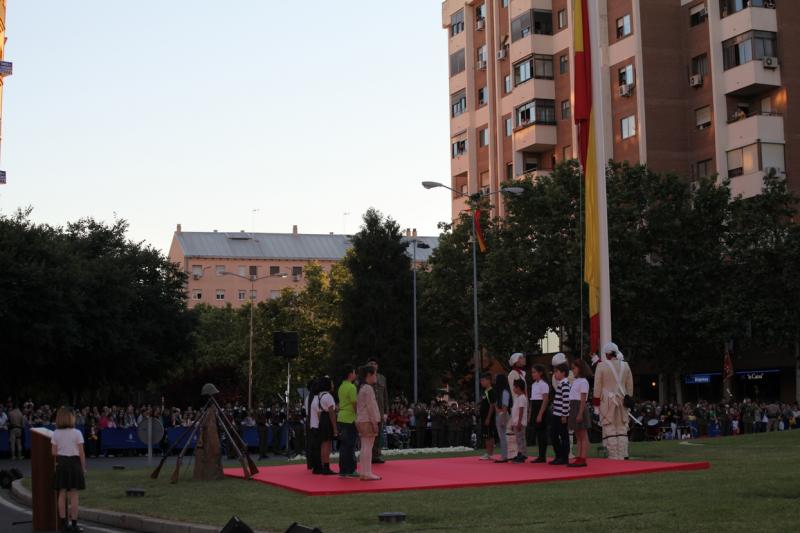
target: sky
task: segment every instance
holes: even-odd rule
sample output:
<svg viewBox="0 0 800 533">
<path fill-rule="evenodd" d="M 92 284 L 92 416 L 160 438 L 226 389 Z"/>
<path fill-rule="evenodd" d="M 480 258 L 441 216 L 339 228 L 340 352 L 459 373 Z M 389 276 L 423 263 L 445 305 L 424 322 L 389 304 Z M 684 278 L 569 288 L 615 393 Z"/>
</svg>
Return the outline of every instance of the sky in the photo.
<svg viewBox="0 0 800 533">
<path fill-rule="evenodd" d="M 88 216 L 108 222 L 120 217 L 130 223 L 129 237 L 167 251 L 177 222 L 186 231 L 233 231 L 290 232 L 296 223 L 301 233 L 356 232 L 365 209 L 373 207 L 425 235 L 438 235 L 437 222 L 450 218 L 450 198 L 444 189 L 424 190 L 421 180 L 449 181 L 447 37 L 441 26 L 441 1 L 415 0 L 402 4 L 372 0 L 323 1 L 231 0 L 79 0 L 7 0 L 5 60 L 14 62 L 14 75 L 4 80 L 1 167 L 7 171 L 8 183 L 0 186 L 0 215 L 10 215 L 19 207 L 31 206 L 33 221 L 60 225 Z"/>
</svg>

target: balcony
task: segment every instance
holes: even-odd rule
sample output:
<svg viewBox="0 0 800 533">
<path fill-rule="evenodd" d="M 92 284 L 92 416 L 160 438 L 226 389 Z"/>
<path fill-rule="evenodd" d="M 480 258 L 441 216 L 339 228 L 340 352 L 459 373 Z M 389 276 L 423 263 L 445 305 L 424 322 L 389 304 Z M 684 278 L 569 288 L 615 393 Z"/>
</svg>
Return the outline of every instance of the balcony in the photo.
<svg viewBox="0 0 800 533">
<path fill-rule="evenodd" d="M 765 143 L 777 143 L 781 144 L 785 143 L 784 122 L 783 117 L 778 114 L 772 113 L 758 113 L 729 123 L 727 127 L 727 150 L 731 150 L 737 148 L 754 144 L 759 141 Z"/>
<path fill-rule="evenodd" d="M 513 146 L 515 151 L 526 150 L 526 151 L 539 152 L 551 149 L 557 144 L 557 128 L 554 124 L 534 122 L 530 124 L 518 127 L 513 133 Z"/>
<path fill-rule="evenodd" d="M 726 40 L 751 30 L 755 30 L 777 32 L 777 16 L 775 8 L 751 7 L 739 11 L 722 19 L 721 22 L 721 36 L 722 40 Z"/>
<path fill-rule="evenodd" d="M 468 172 L 469 167 L 470 158 L 468 152 L 466 152 L 451 159 L 451 175 L 457 175 Z"/>
<path fill-rule="evenodd" d="M 723 73 L 723 78 L 725 93 L 732 96 L 750 96 L 758 94 L 766 90 L 781 86 L 781 82 L 780 67 L 769 68 L 765 67 L 763 59 L 756 59 L 729 69 Z"/>
<path fill-rule="evenodd" d="M 744 198 L 749 198 L 761 194 L 764 183 L 764 172 L 762 171 L 761 171 L 738 176 L 732 179 L 730 184 L 732 198 L 740 195 Z"/>
<path fill-rule="evenodd" d="M 13 63 L 8 61 L 0 61 L 0 77 L 4 77 L 9 76 L 13 74 Z"/>
</svg>

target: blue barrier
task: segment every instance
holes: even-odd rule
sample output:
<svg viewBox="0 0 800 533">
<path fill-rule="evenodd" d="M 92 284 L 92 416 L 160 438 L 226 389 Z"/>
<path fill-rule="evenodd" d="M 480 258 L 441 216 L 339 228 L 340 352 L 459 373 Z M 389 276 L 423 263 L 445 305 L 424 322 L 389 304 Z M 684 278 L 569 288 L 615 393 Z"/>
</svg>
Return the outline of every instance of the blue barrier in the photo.
<svg viewBox="0 0 800 533">
<path fill-rule="evenodd" d="M 126 428 L 104 429 L 100 431 L 100 439 L 101 451 L 114 450 L 146 449 L 148 447 L 138 439 L 137 430 L 134 426 L 134 428 Z"/>
<path fill-rule="evenodd" d="M 173 443 L 177 449 L 181 449 L 186 443 L 191 433 L 191 428 L 183 427 L 173 427 L 166 430 L 166 437 L 168 445 L 172 447 Z M 188 446 L 189 449 L 193 449 L 196 445 L 198 435 L 196 432 Z"/>
</svg>

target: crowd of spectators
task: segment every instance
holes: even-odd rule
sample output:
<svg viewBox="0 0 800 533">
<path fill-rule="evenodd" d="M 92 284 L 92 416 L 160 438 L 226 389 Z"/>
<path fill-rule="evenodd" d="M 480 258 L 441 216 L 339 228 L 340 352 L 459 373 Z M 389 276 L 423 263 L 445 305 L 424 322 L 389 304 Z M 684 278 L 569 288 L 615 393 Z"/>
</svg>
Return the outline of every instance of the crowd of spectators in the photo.
<svg viewBox="0 0 800 533">
<path fill-rule="evenodd" d="M 631 424 L 634 439 L 681 439 L 723 436 L 800 429 L 800 407 L 796 404 L 746 400 L 716 403 L 705 401 L 661 405 L 650 401 L 637 403 L 631 413 L 641 424 Z M 475 404 L 470 402 L 458 402 L 441 397 L 429 403 L 410 403 L 405 397 L 397 396 L 388 408 L 386 429 L 381 441 L 384 448 L 477 447 L 477 414 Z M 165 429 L 191 426 L 200 412 L 194 407 L 180 408 L 146 404 L 138 406 L 126 405 L 82 407 L 76 411 L 76 426 L 84 430 L 88 456 L 100 455 L 100 432 L 105 429 L 138 427 L 149 416 L 158 417 Z M 281 431 L 290 431 L 290 448 L 302 451 L 302 429 L 306 414 L 301 404 L 294 405 L 288 413 L 284 406 L 277 404 L 267 405 L 260 403 L 251 413 L 237 401 L 224 406 L 226 413 L 242 431 L 249 427 L 256 427 L 261 435 L 267 436 L 267 429 L 272 428 L 273 439 L 260 438 L 259 451 L 262 456 L 279 450 L 278 436 Z M 16 407 L 21 411 L 24 428 L 53 425 L 57 408 L 47 404 L 38 405 L 29 400 Z M 0 407 L 0 430 L 9 429 L 9 415 L 15 406 L 10 400 Z"/>
</svg>

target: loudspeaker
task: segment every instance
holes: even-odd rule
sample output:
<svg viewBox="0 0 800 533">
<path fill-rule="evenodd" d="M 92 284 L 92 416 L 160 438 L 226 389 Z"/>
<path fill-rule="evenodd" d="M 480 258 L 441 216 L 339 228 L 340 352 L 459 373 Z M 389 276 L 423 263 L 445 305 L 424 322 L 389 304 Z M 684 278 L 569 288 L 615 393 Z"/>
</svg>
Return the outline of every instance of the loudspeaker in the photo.
<svg viewBox="0 0 800 533">
<path fill-rule="evenodd" d="M 297 332 L 273 332 L 273 351 L 275 356 L 283 357 L 287 359 L 291 359 L 298 356 L 298 336 Z"/>
<path fill-rule="evenodd" d="M 238 516 L 233 516 L 225 526 L 219 533 L 254 533 L 254 531 L 237 517 Z"/>
<path fill-rule="evenodd" d="M 319 528 L 313 528 L 301 525 L 295 522 L 287 529 L 285 533 L 323 533 Z"/>
</svg>

